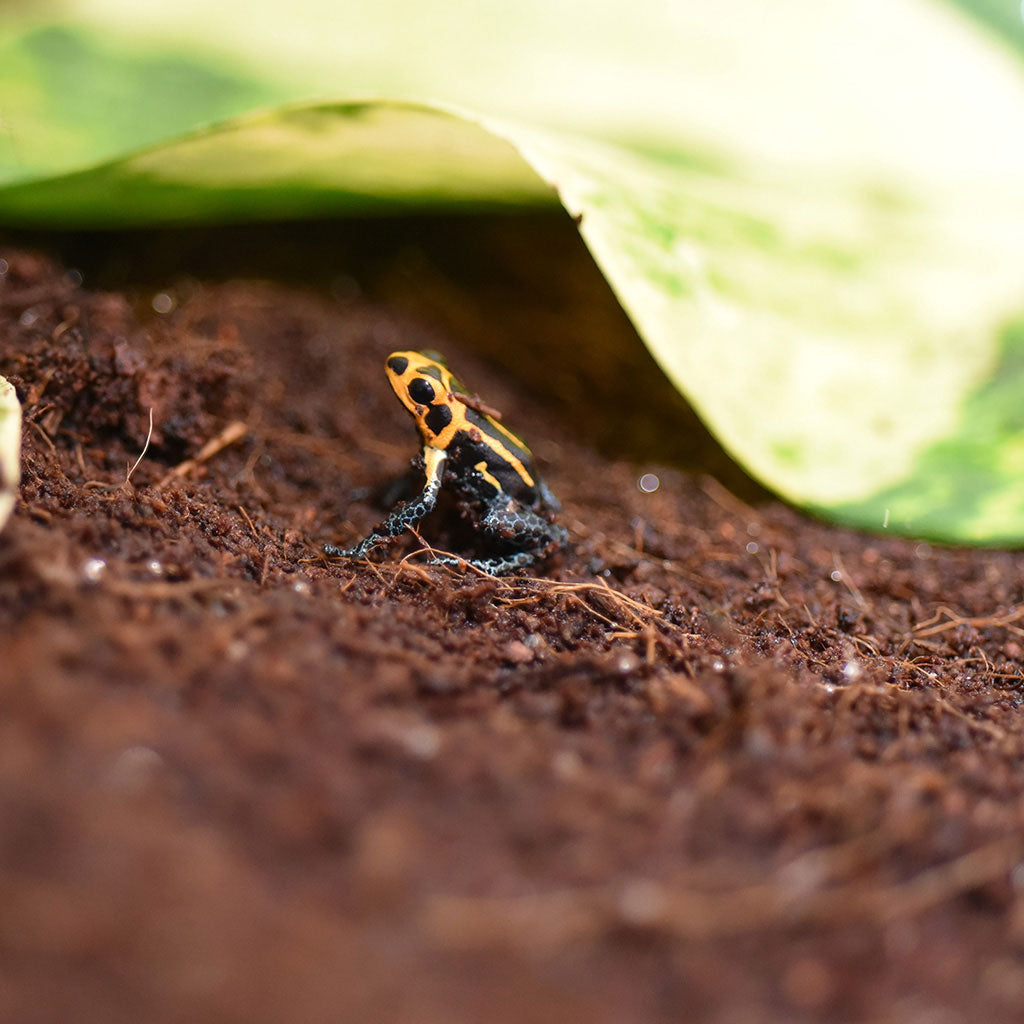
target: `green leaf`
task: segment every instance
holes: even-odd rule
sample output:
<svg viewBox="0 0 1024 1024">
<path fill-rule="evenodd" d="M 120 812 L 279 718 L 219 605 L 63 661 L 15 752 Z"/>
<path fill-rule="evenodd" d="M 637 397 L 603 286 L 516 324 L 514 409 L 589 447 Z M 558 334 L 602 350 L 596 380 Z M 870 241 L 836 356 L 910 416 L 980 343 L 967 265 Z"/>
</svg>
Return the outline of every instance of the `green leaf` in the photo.
<svg viewBox="0 0 1024 1024">
<path fill-rule="evenodd" d="M 126 226 L 198 220 L 262 219 L 347 213 L 390 212 L 431 207 L 476 208 L 556 203 L 554 193 L 533 174 L 512 146 L 471 121 L 444 111 L 406 103 L 358 103 L 297 106 L 234 120 L 114 162 L 67 175 L 12 184 L 0 190 L 0 215 L 6 222 L 56 226 Z"/>
<path fill-rule="evenodd" d="M 1002 333 L 996 362 L 964 396 L 956 424 L 921 451 L 899 481 L 864 500 L 820 510 L 837 519 L 943 540 L 949 538 L 986 545 L 1020 545 L 1024 502 L 1024 318 L 1009 325 Z"/>
<path fill-rule="evenodd" d="M 35 23 L 0 52 L 0 80 L 24 85 L 3 113 L 22 155 L 1 168 L 0 216 L 9 223 L 108 225 L 562 203 L 581 223 L 581 233 L 651 352 L 731 453 L 759 479 L 795 503 L 856 524 L 955 540 L 1014 543 L 1024 540 L 1018 356 L 1024 283 L 1024 134 L 1024 79 L 1019 62 L 937 0 L 888 0 L 845 7 L 790 0 L 774 15 L 755 0 L 672 8 L 652 0 L 596 7 L 585 24 L 551 3 L 523 2 L 513 32 L 495 0 L 485 0 L 454 34 L 450 6 L 392 0 L 361 11 L 358 32 L 325 32 L 334 7 L 321 0 L 280 7 L 248 19 L 234 0 L 202 9 L 190 0 L 162 7 L 141 48 L 123 46 L 113 28 L 144 17 L 123 0 L 70 4 L 85 20 L 59 33 Z M 74 106 L 71 83 L 43 82 L 40 37 L 101 78 L 105 63 L 125 96 L 117 119 L 94 98 Z M 351 93 L 368 89 L 443 100 L 432 104 L 376 101 L 296 103 L 210 125 L 199 122 L 236 112 L 259 93 L 275 104 L 316 92 Z M 179 102 L 166 94 L 156 106 L 151 65 L 174 51 L 200 84 Z M 149 145 L 159 134 L 153 124 L 189 134 L 125 155 L 127 140 Z M 82 169 L 66 174 L 69 148 Z"/>
<path fill-rule="evenodd" d="M 1024 55 L 1024 6 L 1007 0 L 951 0 L 955 5 L 966 11 L 988 26 L 1007 43 L 1017 50 L 1019 54 Z"/>
<path fill-rule="evenodd" d="M 201 55 L 155 47 L 139 52 L 137 47 L 112 46 L 100 32 L 61 25 L 41 25 L 0 41 L 0 116 L 4 130 L 0 134 L 0 181 L 24 180 L 69 170 L 179 135 L 204 122 L 229 117 L 281 99 L 279 91 L 252 73 L 242 72 L 225 60 L 211 61 Z"/>
<path fill-rule="evenodd" d="M 893 194 L 811 177 L 794 182 L 725 171 L 711 173 L 651 163 L 631 155 L 519 133 L 524 153 L 553 179 L 570 211 L 583 214 L 581 231 L 654 356 L 728 449 L 756 476 L 786 497 L 829 517 L 869 527 L 957 541 L 1015 543 L 1024 539 L 1024 427 L 1020 332 L 1003 329 L 1024 304 L 1024 203 L 1012 193 L 970 197 L 979 218 L 964 218 L 954 194 Z"/>
<path fill-rule="evenodd" d="M 13 386 L 0 376 L 0 529 L 2 529 L 14 507 L 20 475 L 20 444 L 21 410 Z"/>
</svg>

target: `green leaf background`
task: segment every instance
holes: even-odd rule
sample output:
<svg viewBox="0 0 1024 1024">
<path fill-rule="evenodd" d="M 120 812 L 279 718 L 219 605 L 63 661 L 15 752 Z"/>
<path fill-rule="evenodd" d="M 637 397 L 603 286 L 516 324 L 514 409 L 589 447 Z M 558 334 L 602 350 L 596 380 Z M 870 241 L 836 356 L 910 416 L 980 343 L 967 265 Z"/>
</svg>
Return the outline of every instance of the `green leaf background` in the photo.
<svg viewBox="0 0 1024 1024">
<path fill-rule="evenodd" d="M 75 0 L 59 7 L 5 7 L 0 33 L 0 221 L 51 226 L 139 224 L 561 203 L 581 220 L 580 233 L 656 359 L 738 461 L 782 496 L 844 522 L 947 540 L 1015 544 L 1024 539 L 1024 229 L 1024 84 L 1017 24 L 993 4 L 973 4 L 1000 36 L 940 0 L 872 0 L 824 5 L 810 0 L 737 0 L 725 5 L 528 0 L 512 9 L 496 0 L 466 6 L 394 0 L 373 5 L 306 0 L 285 4 Z"/>
</svg>

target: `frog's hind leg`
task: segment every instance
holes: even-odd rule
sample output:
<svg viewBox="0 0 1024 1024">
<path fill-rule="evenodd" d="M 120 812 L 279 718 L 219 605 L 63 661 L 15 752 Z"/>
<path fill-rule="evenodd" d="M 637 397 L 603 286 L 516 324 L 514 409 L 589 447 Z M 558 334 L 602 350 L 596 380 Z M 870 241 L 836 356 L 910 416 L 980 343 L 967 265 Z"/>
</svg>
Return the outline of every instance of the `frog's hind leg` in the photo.
<svg viewBox="0 0 1024 1024">
<path fill-rule="evenodd" d="M 501 576 L 533 564 L 538 560 L 538 553 L 534 551 L 523 551 L 506 555 L 480 559 L 462 559 L 455 556 L 439 555 L 431 558 L 427 564 L 434 565 L 446 565 L 456 568 L 467 565 L 490 575 Z"/>
<path fill-rule="evenodd" d="M 563 546 L 568 539 L 568 532 L 559 524 L 550 522 L 547 518 L 511 500 L 505 507 L 491 507 L 480 522 L 480 530 L 489 537 L 505 544 L 515 543 L 525 549 L 487 558 L 462 560 L 453 556 L 436 556 L 429 564 L 442 564 L 456 567 L 465 563 L 491 575 L 503 575 L 528 566 Z"/>
<path fill-rule="evenodd" d="M 481 531 L 496 540 L 518 542 L 525 546 L 536 547 L 541 546 L 540 542 L 558 540 L 560 546 L 568 536 L 564 528 L 529 508 L 525 507 L 514 501 L 510 501 L 505 507 L 491 507 L 480 521 L 479 527 Z"/>
</svg>

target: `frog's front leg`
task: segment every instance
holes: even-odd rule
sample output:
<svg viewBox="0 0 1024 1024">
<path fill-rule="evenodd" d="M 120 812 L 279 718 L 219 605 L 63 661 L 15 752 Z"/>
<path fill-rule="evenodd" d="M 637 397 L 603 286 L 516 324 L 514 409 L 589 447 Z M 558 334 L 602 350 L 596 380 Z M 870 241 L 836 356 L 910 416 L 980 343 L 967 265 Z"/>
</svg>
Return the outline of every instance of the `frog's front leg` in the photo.
<svg viewBox="0 0 1024 1024">
<path fill-rule="evenodd" d="M 362 559 L 376 546 L 414 526 L 435 507 L 442 480 L 443 469 L 447 455 L 444 450 L 426 446 L 423 453 L 426 478 L 425 486 L 417 498 L 395 508 L 383 523 L 377 526 L 369 535 L 356 545 L 344 549 L 331 545 L 324 545 L 323 551 L 327 556 L 351 559 Z"/>
</svg>

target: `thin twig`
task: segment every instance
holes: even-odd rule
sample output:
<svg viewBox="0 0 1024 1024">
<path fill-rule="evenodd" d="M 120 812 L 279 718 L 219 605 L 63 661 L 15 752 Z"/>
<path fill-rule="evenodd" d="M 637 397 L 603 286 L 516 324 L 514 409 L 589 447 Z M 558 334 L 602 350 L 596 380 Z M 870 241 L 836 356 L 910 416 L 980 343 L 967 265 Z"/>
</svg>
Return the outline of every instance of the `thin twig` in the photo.
<svg viewBox="0 0 1024 1024">
<path fill-rule="evenodd" d="M 148 451 L 153 431 L 153 410 L 151 406 L 149 409 L 149 424 L 147 436 L 143 449 L 135 463 L 128 468 L 125 480 L 125 485 L 129 484 L 131 477 L 142 461 Z"/>
<path fill-rule="evenodd" d="M 975 628 L 982 628 L 1005 627 L 1024 619 L 1024 607 L 1018 608 L 1002 616 L 998 615 L 971 618 L 959 616 L 947 608 L 943 607 L 938 609 L 933 617 L 913 627 L 915 640 L 947 631 L 962 626 L 969 626 Z M 948 621 L 936 621 L 942 613 L 948 616 Z"/>
<path fill-rule="evenodd" d="M 204 463 L 225 448 L 245 436 L 248 431 L 247 423 L 240 421 L 234 421 L 229 424 L 203 446 L 194 458 L 188 459 L 174 467 L 158 482 L 157 487 L 161 488 L 167 485 L 171 480 L 185 476 L 195 468 Z"/>
<path fill-rule="evenodd" d="M 250 517 L 242 505 L 237 505 L 236 507 L 247 523 L 251 532 L 252 532 L 254 538 L 258 544 L 260 537 Z"/>
</svg>

